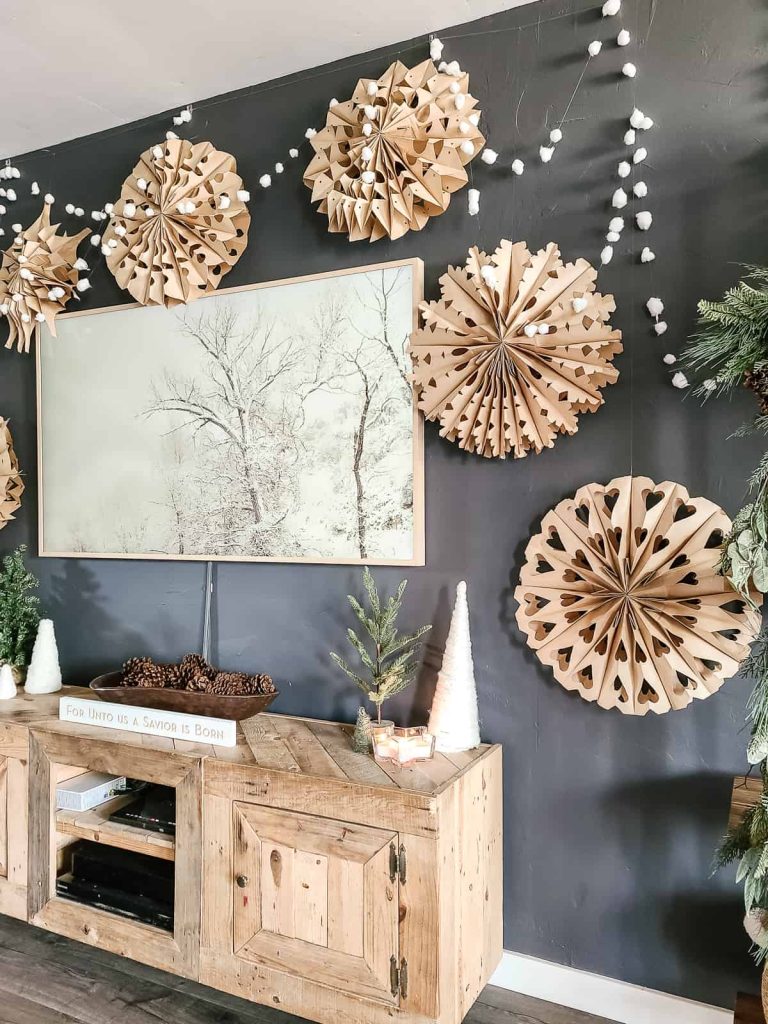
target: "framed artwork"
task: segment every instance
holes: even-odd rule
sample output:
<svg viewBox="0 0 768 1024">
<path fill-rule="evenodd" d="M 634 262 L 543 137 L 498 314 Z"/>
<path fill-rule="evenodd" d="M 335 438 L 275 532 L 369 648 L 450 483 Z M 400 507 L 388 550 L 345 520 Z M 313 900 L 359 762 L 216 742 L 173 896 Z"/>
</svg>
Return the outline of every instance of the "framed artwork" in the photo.
<svg viewBox="0 0 768 1024">
<path fill-rule="evenodd" d="M 37 347 L 40 551 L 43 556 L 401 565 L 424 565 L 423 429 L 411 388 L 406 348 L 423 294 L 423 265 L 417 258 L 221 291 L 174 310 L 133 304 L 61 315 L 55 340 L 42 325 Z"/>
</svg>

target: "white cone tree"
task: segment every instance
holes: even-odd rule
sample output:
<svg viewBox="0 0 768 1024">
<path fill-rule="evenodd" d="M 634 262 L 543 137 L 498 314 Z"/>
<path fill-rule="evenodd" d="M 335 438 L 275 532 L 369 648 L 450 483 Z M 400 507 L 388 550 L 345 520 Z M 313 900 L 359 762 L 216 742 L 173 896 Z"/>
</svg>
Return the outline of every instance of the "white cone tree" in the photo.
<svg viewBox="0 0 768 1024">
<path fill-rule="evenodd" d="M 49 619 L 42 619 L 39 624 L 38 630 L 25 683 L 26 693 L 37 694 L 51 693 L 61 689 L 62 680 L 53 621 Z"/>
<path fill-rule="evenodd" d="M 441 669 L 439 673 L 429 720 L 429 732 L 436 736 L 436 750 L 446 753 L 465 751 L 478 746 L 480 742 L 477 697 L 472 656 L 466 583 L 462 581 L 457 586 L 455 603 Z"/>
<path fill-rule="evenodd" d="M 11 699 L 17 695 L 17 689 L 11 664 L 5 663 L 0 668 L 0 700 Z"/>
</svg>

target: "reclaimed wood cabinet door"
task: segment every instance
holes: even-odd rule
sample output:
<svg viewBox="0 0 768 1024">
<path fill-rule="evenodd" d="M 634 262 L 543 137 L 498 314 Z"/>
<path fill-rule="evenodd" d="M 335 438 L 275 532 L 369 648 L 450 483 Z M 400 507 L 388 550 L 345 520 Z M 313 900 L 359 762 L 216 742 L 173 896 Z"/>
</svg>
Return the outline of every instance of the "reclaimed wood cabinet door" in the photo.
<svg viewBox="0 0 768 1024">
<path fill-rule="evenodd" d="M 244 803 L 234 803 L 234 898 L 233 915 L 235 956 L 367 998 L 394 1004 L 398 1002 L 397 968 L 399 963 L 397 853 L 397 832 Z"/>
</svg>

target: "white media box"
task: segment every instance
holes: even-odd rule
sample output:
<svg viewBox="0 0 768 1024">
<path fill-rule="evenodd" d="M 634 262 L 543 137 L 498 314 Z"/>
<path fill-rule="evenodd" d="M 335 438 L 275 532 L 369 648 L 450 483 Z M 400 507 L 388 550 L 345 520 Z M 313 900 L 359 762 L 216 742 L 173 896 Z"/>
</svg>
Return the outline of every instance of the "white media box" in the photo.
<svg viewBox="0 0 768 1024">
<path fill-rule="evenodd" d="M 57 787 L 57 809 L 84 811 L 94 808 L 108 800 L 125 787 L 126 781 L 125 777 L 119 777 L 95 771 L 90 771 L 61 783 Z"/>
</svg>

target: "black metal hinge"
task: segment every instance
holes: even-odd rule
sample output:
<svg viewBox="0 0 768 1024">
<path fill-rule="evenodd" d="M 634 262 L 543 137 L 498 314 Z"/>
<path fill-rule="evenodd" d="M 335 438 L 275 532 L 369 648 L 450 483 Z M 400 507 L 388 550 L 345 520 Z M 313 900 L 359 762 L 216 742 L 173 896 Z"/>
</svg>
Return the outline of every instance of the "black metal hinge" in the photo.
<svg viewBox="0 0 768 1024">
<path fill-rule="evenodd" d="M 392 955 L 390 961 L 390 980 L 391 992 L 394 997 L 398 995 L 403 999 L 407 998 L 408 984 L 408 964 L 405 958 L 401 959 L 398 967 L 397 956 Z"/>
<path fill-rule="evenodd" d="M 398 879 L 401 883 L 405 883 L 407 866 L 405 846 L 401 843 L 398 850 L 395 843 L 390 843 L 390 868 L 389 873 L 391 883 Z"/>
</svg>

